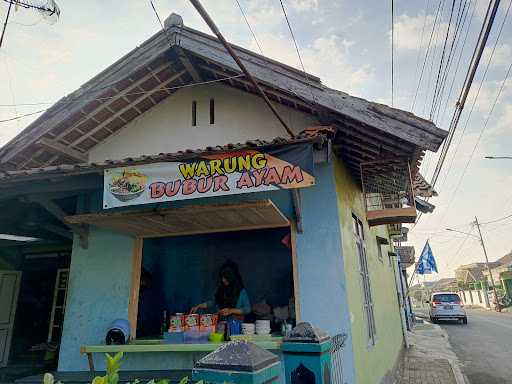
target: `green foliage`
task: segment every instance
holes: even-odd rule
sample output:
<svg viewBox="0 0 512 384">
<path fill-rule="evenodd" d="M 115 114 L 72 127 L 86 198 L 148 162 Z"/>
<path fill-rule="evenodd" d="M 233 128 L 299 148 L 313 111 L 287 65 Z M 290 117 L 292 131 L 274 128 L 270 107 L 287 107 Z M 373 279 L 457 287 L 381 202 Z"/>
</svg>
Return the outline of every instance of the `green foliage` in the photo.
<svg viewBox="0 0 512 384">
<path fill-rule="evenodd" d="M 118 352 L 115 356 L 111 356 L 110 354 L 106 354 L 106 376 L 96 376 L 93 380 L 91 384 L 119 384 L 119 371 L 120 371 L 123 354 L 122 352 Z M 43 384 L 64 384 L 59 381 L 55 383 L 55 380 L 53 375 L 49 373 L 45 373 L 43 379 Z M 145 384 L 170 384 L 169 380 L 163 379 L 156 381 L 152 379 Z M 189 377 L 184 377 L 180 380 L 179 384 L 189 384 L 190 382 Z M 136 379 L 130 384 L 139 384 L 142 382 L 138 379 Z M 201 381 L 195 384 L 205 384 Z"/>
</svg>

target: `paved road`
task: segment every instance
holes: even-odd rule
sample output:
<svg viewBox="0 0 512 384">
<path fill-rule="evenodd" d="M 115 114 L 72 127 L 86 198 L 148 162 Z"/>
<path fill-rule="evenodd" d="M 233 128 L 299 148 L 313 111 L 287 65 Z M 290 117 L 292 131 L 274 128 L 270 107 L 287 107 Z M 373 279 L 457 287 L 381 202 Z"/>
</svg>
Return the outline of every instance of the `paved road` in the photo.
<svg viewBox="0 0 512 384">
<path fill-rule="evenodd" d="M 512 384 L 512 313 L 497 313 L 493 311 L 473 310 L 468 310 L 468 325 L 464 326 L 457 323 L 445 322 L 440 323 L 441 327 L 448 333 L 450 342 L 458 358 L 463 364 L 462 370 L 471 384 Z"/>
</svg>

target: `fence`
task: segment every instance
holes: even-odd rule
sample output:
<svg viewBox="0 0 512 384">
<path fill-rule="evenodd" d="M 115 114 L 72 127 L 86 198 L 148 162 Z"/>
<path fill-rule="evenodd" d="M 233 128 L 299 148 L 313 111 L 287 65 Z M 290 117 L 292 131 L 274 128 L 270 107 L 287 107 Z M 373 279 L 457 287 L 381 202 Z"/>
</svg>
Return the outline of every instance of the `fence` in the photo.
<svg viewBox="0 0 512 384">
<path fill-rule="evenodd" d="M 331 340 L 332 344 L 330 349 L 332 370 L 331 371 L 331 382 L 334 384 L 345 384 L 343 377 L 343 351 L 347 337 L 347 334 L 339 334 L 334 336 Z"/>
</svg>

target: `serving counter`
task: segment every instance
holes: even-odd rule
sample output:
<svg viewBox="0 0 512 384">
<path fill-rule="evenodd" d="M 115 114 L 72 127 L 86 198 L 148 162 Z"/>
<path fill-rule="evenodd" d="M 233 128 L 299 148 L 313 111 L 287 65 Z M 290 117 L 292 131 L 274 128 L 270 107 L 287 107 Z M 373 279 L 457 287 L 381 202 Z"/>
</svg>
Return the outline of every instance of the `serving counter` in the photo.
<svg viewBox="0 0 512 384">
<path fill-rule="evenodd" d="M 223 343 L 175 344 L 166 343 L 161 339 L 155 339 L 151 340 L 136 340 L 128 344 L 120 345 L 108 345 L 104 344 L 96 345 L 88 345 L 80 347 L 80 353 L 87 355 L 90 373 L 94 375 L 95 373 L 93 353 L 115 353 L 119 352 L 128 353 L 148 353 L 171 352 L 190 352 L 188 353 L 199 352 L 208 353 L 213 351 L 220 347 Z M 275 351 L 280 349 L 283 337 L 267 337 L 264 341 L 251 341 L 258 346 L 264 349 Z"/>
</svg>

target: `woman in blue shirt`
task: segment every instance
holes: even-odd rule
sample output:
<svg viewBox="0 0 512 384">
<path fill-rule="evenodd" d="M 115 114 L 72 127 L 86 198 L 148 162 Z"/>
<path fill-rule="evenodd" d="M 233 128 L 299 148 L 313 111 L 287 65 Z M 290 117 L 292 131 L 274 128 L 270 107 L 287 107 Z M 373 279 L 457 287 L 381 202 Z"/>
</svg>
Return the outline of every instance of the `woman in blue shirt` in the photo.
<svg viewBox="0 0 512 384">
<path fill-rule="evenodd" d="M 214 300 L 199 304 L 191 309 L 192 314 L 200 310 L 206 310 L 213 307 L 218 312 L 220 316 L 227 317 L 233 316 L 241 319 L 251 312 L 251 306 L 248 295 L 243 283 L 237 264 L 231 261 L 227 261 L 222 265 L 219 276 L 219 285 L 215 294 Z"/>
</svg>

